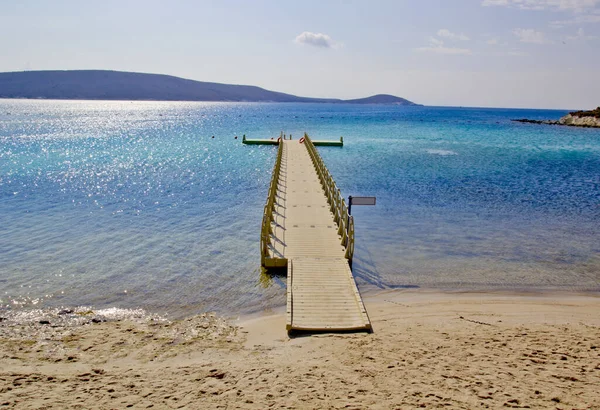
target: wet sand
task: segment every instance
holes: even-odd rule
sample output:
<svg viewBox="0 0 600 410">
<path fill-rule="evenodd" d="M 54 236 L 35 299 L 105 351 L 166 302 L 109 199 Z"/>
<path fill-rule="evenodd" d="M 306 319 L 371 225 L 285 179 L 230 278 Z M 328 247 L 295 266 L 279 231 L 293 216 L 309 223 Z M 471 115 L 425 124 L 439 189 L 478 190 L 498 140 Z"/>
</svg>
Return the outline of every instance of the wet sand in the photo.
<svg viewBox="0 0 600 410">
<path fill-rule="evenodd" d="M 283 311 L 272 315 L 228 321 L 206 314 L 171 323 L 154 319 L 89 320 L 83 325 L 67 325 L 51 318 L 49 324 L 0 322 L 0 407 L 5 408 L 40 409 L 185 408 L 234 408 L 257 409 L 271 408 L 380 409 L 405 408 L 526 408 L 591 409 L 600 407 L 600 297 L 593 295 L 556 294 L 528 295 L 497 293 L 448 293 L 417 291 L 390 291 L 367 297 L 364 301 L 375 329 L 373 334 L 323 334 L 288 338 Z M 86 312 L 73 312 L 79 317 L 86 317 Z"/>
</svg>

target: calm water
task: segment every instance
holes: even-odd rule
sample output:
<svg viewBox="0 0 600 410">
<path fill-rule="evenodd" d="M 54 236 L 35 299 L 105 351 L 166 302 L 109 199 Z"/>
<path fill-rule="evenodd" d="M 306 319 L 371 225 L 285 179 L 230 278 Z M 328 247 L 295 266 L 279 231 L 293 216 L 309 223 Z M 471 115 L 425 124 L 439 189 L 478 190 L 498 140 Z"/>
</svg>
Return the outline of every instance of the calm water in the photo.
<svg viewBox="0 0 600 410">
<path fill-rule="evenodd" d="M 235 135 L 257 138 L 277 136 L 281 130 L 298 137 L 305 131 L 319 139 L 345 138 L 344 148 L 324 147 L 319 149 L 344 195 L 376 195 L 377 207 L 355 207 L 357 237 L 354 270 L 361 291 L 399 287 L 454 289 L 600 291 L 600 130 L 511 123 L 510 118 L 557 119 L 563 111 L 300 104 L 31 101 L 0 100 L 0 309 L 88 305 L 99 307 L 143 308 L 180 317 L 212 309 L 225 314 L 249 313 L 285 304 L 284 280 L 260 275 L 259 233 L 262 210 L 276 152 L 274 147 L 242 145 Z"/>
</svg>

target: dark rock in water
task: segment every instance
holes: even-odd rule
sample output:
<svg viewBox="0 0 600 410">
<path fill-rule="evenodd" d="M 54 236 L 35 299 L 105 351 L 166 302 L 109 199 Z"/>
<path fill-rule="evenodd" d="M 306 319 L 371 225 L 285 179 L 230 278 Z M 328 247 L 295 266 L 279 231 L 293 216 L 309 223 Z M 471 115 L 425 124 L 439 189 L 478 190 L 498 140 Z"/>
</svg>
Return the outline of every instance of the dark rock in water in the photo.
<svg viewBox="0 0 600 410">
<path fill-rule="evenodd" d="M 5 320 L 7 320 L 7 318 L 1 317 L 0 318 L 0 322 L 1 322 Z"/>
<path fill-rule="evenodd" d="M 526 123 L 551 125 L 570 126 L 593 128 L 600 128 L 600 106 L 596 110 L 573 112 L 561 117 L 558 121 L 552 120 L 545 120 L 517 119 L 512 119 L 512 121 Z"/>
<path fill-rule="evenodd" d="M 49 325 L 50 323 L 50 321 L 48 320 L 41 320 L 40 319 L 39 324 L 45 325 Z"/>
<path fill-rule="evenodd" d="M 72 309 L 63 309 L 58 312 L 58 315 L 62 315 L 71 314 L 74 312 Z"/>
<path fill-rule="evenodd" d="M 93 318 L 90 320 L 94 323 L 99 323 L 104 322 L 107 320 L 100 318 L 95 318 L 97 317 Z"/>
<path fill-rule="evenodd" d="M 528 119 L 522 118 L 524 119 L 513 119 L 510 121 L 525 123 L 541 124 L 552 125 L 561 125 L 558 121 L 550 120 L 534 120 Z"/>
</svg>

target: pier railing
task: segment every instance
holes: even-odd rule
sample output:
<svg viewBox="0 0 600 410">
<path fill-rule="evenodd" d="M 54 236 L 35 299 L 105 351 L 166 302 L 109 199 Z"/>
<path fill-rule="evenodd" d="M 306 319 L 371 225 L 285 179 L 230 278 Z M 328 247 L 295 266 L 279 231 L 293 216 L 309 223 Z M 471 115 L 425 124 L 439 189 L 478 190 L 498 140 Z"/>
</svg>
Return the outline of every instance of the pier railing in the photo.
<svg viewBox="0 0 600 410">
<path fill-rule="evenodd" d="M 345 257 L 352 263 L 354 248 L 354 224 L 353 217 L 348 214 L 348 209 L 346 204 L 330 173 L 324 163 L 320 155 L 314 146 L 309 136 L 305 132 L 304 137 L 304 142 L 320 179 L 323 188 L 325 192 L 330 205 L 330 209 L 334 216 L 334 220 L 338 226 L 338 233 L 341 237 L 341 243 L 346 249 Z"/>
<path fill-rule="evenodd" d="M 283 154 L 283 148 L 284 144 L 280 142 L 278 145 L 278 149 L 277 156 L 273 170 L 266 204 L 264 208 L 261 231 L 260 248 L 261 246 L 261 264 L 265 267 L 265 261 L 269 254 L 269 250 L 270 238 L 273 233 L 272 223 L 273 221 L 273 213 L 276 200 L 277 189 L 279 182 L 279 177 Z"/>
</svg>

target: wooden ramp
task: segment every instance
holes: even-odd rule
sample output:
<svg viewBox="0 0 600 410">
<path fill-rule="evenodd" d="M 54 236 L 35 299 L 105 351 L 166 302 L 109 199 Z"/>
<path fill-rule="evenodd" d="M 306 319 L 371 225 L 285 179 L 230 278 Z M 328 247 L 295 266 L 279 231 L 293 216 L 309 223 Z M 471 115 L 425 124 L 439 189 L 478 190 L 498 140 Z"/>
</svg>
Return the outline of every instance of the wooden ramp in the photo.
<svg viewBox="0 0 600 410">
<path fill-rule="evenodd" d="M 371 330 L 371 325 L 350 269 L 354 243 L 353 219 L 348 217 L 346 206 L 336 186 L 309 137 L 305 136 L 304 144 L 294 140 L 282 140 L 280 145 L 264 216 L 261 237 L 262 262 L 265 267 L 287 267 L 287 331 L 338 331 Z"/>
<path fill-rule="evenodd" d="M 350 268 L 346 259 L 298 257 L 288 261 L 288 277 L 287 330 L 326 331 L 370 330 L 370 323 L 354 280 Z"/>
</svg>

